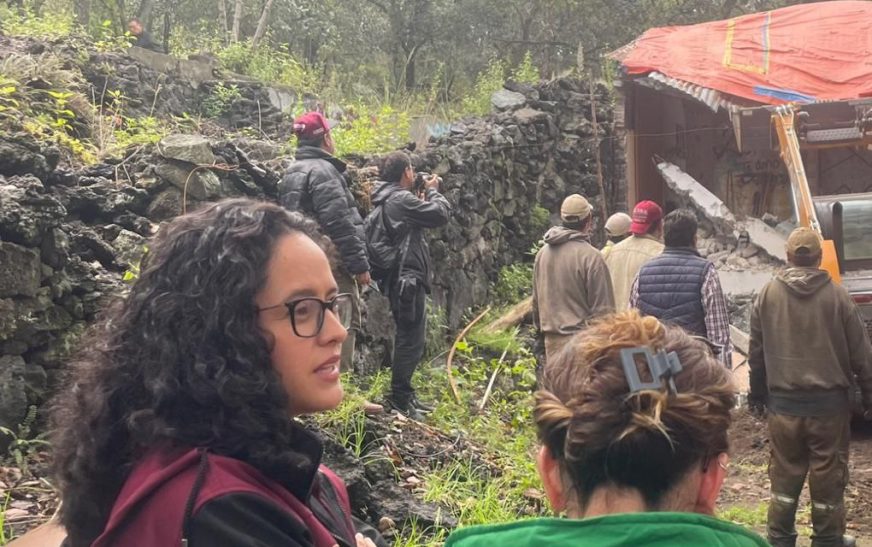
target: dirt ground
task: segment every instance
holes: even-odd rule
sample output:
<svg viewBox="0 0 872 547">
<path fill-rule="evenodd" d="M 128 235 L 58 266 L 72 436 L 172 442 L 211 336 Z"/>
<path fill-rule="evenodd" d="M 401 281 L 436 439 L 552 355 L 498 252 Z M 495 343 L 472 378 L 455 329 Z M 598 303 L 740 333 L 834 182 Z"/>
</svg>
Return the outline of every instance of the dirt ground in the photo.
<svg viewBox="0 0 872 547">
<path fill-rule="evenodd" d="M 739 520 L 765 535 L 766 512 L 765 507 L 769 498 L 769 482 L 767 471 L 769 447 L 765 422 L 757 419 L 744 411 L 739 411 L 731 433 L 731 446 L 732 458 L 727 480 L 721 495 L 719 508 L 724 515 Z M 852 429 L 852 439 L 850 453 L 850 478 L 846 493 L 846 504 L 848 512 L 847 533 L 856 537 L 860 546 L 872 546 L 872 425 L 865 423 L 855 423 Z M 797 522 L 801 547 L 810 545 L 811 524 L 810 519 L 808 489 L 806 485 L 801 499 Z"/>
</svg>

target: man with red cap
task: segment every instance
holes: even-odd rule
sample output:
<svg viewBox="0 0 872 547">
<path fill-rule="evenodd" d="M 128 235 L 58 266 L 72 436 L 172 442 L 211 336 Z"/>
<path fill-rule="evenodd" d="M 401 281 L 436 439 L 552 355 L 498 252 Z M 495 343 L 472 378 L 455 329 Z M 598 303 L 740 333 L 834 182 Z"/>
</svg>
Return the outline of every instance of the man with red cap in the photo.
<svg viewBox="0 0 872 547">
<path fill-rule="evenodd" d="M 293 131 L 297 138 L 296 160 L 285 173 L 278 186 L 279 202 L 288 209 L 301 212 L 317 220 L 325 234 L 329 237 L 337 248 L 340 260 L 336 278 L 341 293 L 353 294 L 353 313 L 352 324 L 342 348 L 341 367 L 343 371 L 352 369 L 352 364 L 356 332 L 359 328 L 359 286 L 369 286 L 371 280 L 362 219 L 346 179 L 346 164 L 334 156 L 335 147 L 331 132 L 336 123 L 327 119 L 321 112 L 313 111 L 301 115 L 294 120 Z M 378 408 L 373 407 L 370 412 L 377 412 Z"/>
<path fill-rule="evenodd" d="M 630 229 L 632 236 L 614 245 L 605 257 L 605 261 L 608 266 L 615 297 L 615 306 L 618 311 L 622 311 L 628 308 L 631 286 L 643 264 L 652 258 L 661 254 L 665 246 L 661 243 L 662 232 L 662 210 L 656 202 L 646 200 L 638 203 L 633 211 Z"/>
</svg>

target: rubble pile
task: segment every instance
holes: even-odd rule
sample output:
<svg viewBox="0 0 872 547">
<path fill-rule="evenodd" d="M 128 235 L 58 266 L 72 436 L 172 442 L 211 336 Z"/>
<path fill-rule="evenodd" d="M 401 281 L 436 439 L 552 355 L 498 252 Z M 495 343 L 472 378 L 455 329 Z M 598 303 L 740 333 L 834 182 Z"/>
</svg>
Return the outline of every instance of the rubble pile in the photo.
<svg viewBox="0 0 872 547">
<path fill-rule="evenodd" d="M 657 166 L 672 193 L 674 200 L 679 206 L 689 208 L 697 212 L 699 227 L 697 238 L 697 247 L 701 255 L 715 264 L 720 271 L 769 271 L 783 264 L 785 236 L 760 219 L 750 218 L 739 220 L 718 197 L 674 164 L 662 161 Z"/>
</svg>

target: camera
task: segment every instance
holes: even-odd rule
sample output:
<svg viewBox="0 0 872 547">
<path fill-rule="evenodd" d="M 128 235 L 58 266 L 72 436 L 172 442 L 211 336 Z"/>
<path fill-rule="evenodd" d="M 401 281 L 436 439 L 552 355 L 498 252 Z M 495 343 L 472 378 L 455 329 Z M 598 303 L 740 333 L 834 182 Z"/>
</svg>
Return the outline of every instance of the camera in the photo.
<svg viewBox="0 0 872 547">
<path fill-rule="evenodd" d="M 433 174 L 425 172 L 416 172 L 416 174 L 413 186 L 413 190 L 415 193 L 419 193 L 424 190 L 426 181 L 431 178 Z M 437 181 L 441 184 L 442 178 L 437 176 Z"/>
</svg>

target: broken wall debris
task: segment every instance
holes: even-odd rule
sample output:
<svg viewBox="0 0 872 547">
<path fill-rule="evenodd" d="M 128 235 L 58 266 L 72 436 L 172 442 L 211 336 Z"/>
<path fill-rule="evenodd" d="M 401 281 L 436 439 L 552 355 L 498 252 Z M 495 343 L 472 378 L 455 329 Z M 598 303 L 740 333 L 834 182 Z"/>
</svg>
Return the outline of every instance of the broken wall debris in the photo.
<svg viewBox="0 0 872 547">
<path fill-rule="evenodd" d="M 721 270 L 747 271 L 752 270 L 769 270 L 783 264 L 783 260 L 786 238 L 780 233 L 759 219 L 749 217 L 742 220 L 738 219 L 720 198 L 674 164 L 664 161 L 657 164 L 658 169 L 680 205 L 696 211 L 700 222 L 697 245 L 701 255 L 709 259 Z"/>
</svg>

